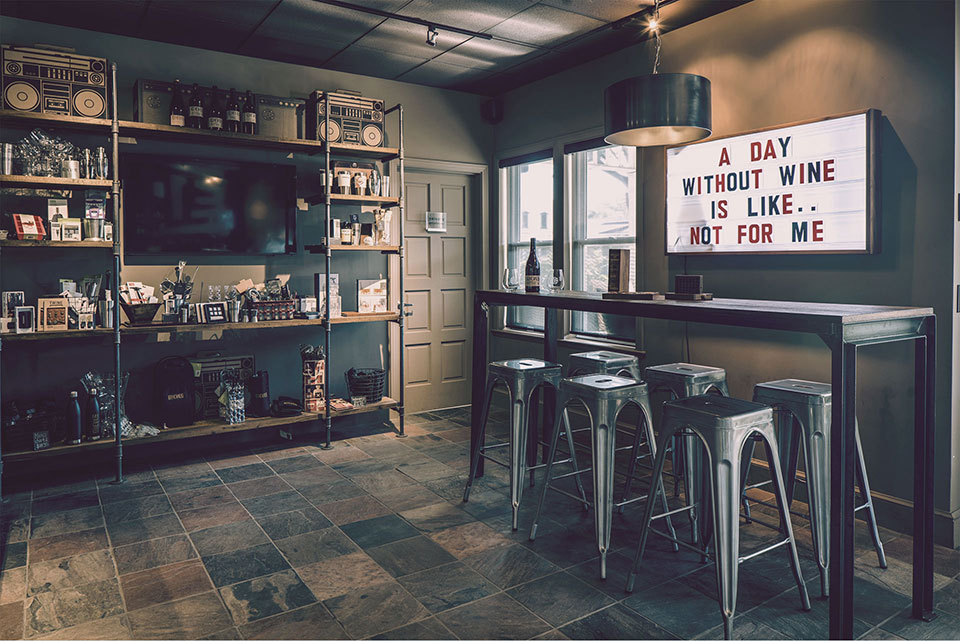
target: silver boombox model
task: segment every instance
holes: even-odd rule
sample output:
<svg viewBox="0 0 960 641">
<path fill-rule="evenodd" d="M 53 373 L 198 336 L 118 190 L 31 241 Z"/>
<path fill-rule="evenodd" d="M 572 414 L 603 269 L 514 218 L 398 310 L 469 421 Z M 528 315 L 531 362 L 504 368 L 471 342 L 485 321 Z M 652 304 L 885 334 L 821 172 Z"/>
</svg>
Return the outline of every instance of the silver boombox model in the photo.
<svg viewBox="0 0 960 641">
<path fill-rule="evenodd" d="M 2 45 L 2 108 L 16 111 L 93 118 L 107 118 L 107 59 L 56 51 L 8 45 Z"/>
<path fill-rule="evenodd" d="M 329 92 L 330 110 L 328 132 L 323 131 L 325 100 L 325 91 L 314 91 L 307 102 L 307 135 L 308 139 L 375 147 L 384 146 L 384 103 L 381 99 L 367 98 L 340 90 L 340 92 Z"/>
</svg>

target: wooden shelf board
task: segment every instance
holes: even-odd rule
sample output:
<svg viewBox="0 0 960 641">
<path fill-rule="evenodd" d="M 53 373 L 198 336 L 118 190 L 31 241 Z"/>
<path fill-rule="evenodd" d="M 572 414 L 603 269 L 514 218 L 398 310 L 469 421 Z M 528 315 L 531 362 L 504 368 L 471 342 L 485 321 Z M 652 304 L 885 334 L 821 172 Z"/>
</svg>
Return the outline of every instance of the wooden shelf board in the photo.
<svg viewBox="0 0 960 641">
<path fill-rule="evenodd" d="M 347 410 L 331 410 L 331 416 L 335 417 L 365 413 L 385 409 L 389 409 L 398 406 L 398 402 L 391 398 L 385 396 L 377 403 L 368 404 L 361 407 Z M 322 411 L 319 416 L 323 417 Z"/>
<path fill-rule="evenodd" d="M 344 204 L 374 205 L 389 206 L 398 206 L 400 201 L 399 197 L 358 195 L 346 194 L 331 194 L 331 205 Z M 325 203 L 325 194 L 321 193 L 307 197 L 307 202 L 311 205 L 317 205 Z"/>
<path fill-rule="evenodd" d="M 332 251 L 371 251 L 390 254 L 399 253 L 401 247 L 394 245 L 379 245 L 375 246 L 353 245 L 330 245 Z M 321 245 L 317 246 L 304 247 L 311 253 L 325 253 L 326 249 Z"/>
<path fill-rule="evenodd" d="M 91 330 L 75 330 L 40 332 L 35 332 L 24 334 L 5 333 L 0 335 L 0 339 L 3 343 L 14 342 L 29 342 L 41 340 L 57 340 L 93 338 L 111 336 L 113 335 L 113 329 L 99 328 Z"/>
<path fill-rule="evenodd" d="M 290 320 L 283 320 L 240 323 L 183 324 L 175 324 L 127 325 L 122 327 L 121 331 L 125 334 L 148 334 L 171 333 L 205 331 L 221 331 L 228 330 L 232 331 L 253 330 L 307 326 L 321 326 L 324 322 L 320 319 L 294 319 Z"/>
<path fill-rule="evenodd" d="M 94 241 L 90 240 L 72 241 L 28 240 L 5 239 L 7 240 L 0 240 L 0 247 L 41 248 L 65 248 L 69 249 L 78 248 L 91 248 L 112 249 L 113 245 L 112 241 Z"/>
<path fill-rule="evenodd" d="M 65 116 L 8 110 L 0 110 L 0 122 L 9 125 L 17 125 L 25 127 L 47 127 L 65 129 L 70 129 L 76 131 L 95 131 L 110 134 L 111 120 L 107 119 Z"/>
<path fill-rule="evenodd" d="M 343 317 L 331 318 L 331 324 L 343 324 L 367 322 L 388 321 L 394 321 L 399 318 L 399 314 L 390 312 L 384 313 L 366 313 L 362 314 L 357 312 L 343 312 Z"/>
<path fill-rule="evenodd" d="M 372 147 L 364 145 L 359 145 L 343 143 L 331 143 L 331 155 L 337 155 L 364 158 L 371 158 L 383 161 L 388 161 L 393 159 L 399 157 L 399 148 L 391 147 Z"/>
<path fill-rule="evenodd" d="M 95 179 L 74 179 L 59 177 L 12 175 L 0 175 L 0 185 L 5 185 L 57 189 L 112 189 L 112 181 Z"/>
</svg>

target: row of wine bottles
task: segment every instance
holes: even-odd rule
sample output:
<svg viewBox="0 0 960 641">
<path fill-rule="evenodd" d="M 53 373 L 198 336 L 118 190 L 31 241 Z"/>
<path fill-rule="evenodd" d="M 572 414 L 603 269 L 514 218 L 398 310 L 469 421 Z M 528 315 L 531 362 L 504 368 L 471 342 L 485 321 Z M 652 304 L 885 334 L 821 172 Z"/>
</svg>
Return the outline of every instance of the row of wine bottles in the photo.
<svg viewBox="0 0 960 641">
<path fill-rule="evenodd" d="M 237 92 L 231 87 L 224 102 L 221 93 L 215 85 L 213 89 L 213 95 L 209 105 L 205 103 L 204 97 L 197 82 L 193 84 L 187 104 L 180 81 L 176 79 L 169 111 L 169 125 L 217 131 L 240 132 L 250 134 L 257 134 L 257 113 L 252 93 L 248 89 L 241 108 Z"/>
</svg>

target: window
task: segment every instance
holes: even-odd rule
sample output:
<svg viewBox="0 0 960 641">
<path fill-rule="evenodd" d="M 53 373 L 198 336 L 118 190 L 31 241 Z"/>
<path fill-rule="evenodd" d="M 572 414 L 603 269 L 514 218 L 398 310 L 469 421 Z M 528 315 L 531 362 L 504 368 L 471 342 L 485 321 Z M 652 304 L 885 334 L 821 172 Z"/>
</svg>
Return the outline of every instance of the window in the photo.
<svg viewBox="0 0 960 641">
<path fill-rule="evenodd" d="M 566 154 L 567 179 L 571 201 L 572 259 L 572 289 L 586 291 L 607 291 L 608 249 L 631 249 L 630 288 L 636 290 L 636 149 L 632 147 L 610 146 Z M 572 331 L 579 334 L 628 339 L 635 340 L 635 323 L 634 318 L 574 311 L 572 315 Z"/>
<path fill-rule="evenodd" d="M 507 244 L 506 263 L 503 268 L 515 268 L 520 271 L 521 281 L 529 251 L 530 238 L 535 238 L 542 275 L 551 273 L 553 248 L 553 161 L 551 157 L 546 159 L 512 165 L 501 169 L 501 180 L 503 187 L 503 207 Z M 544 329 L 543 309 L 522 307 L 509 307 L 506 326 L 527 329 Z"/>
</svg>

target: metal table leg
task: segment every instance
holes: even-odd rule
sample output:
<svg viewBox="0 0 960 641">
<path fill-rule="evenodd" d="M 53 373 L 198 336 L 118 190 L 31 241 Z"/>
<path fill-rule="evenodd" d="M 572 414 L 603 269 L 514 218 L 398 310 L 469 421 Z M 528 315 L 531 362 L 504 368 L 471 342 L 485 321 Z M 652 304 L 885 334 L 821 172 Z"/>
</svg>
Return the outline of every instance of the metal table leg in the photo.
<svg viewBox="0 0 960 641">
<path fill-rule="evenodd" d="M 925 332 L 915 341 L 915 390 L 914 495 L 913 554 L 913 598 L 912 617 L 929 621 L 936 617 L 933 611 L 933 527 L 935 400 L 936 328 L 935 316 L 925 318 Z"/>
<path fill-rule="evenodd" d="M 480 298 L 475 296 L 474 310 L 473 337 L 471 411 L 471 461 L 476 451 L 481 445 L 483 426 L 482 422 L 483 414 L 487 358 L 488 312 L 488 306 Z M 483 477 L 484 461 L 481 456 L 476 471 L 476 478 Z"/>
<path fill-rule="evenodd" d="M 549 449 L 548 444 L 551 440 L 553 427 L 555 422 L 556 390 L 549 386 L 544 386 L 543 401 L 543 416 L 541 438 L 543 443 L 542 450 L 543 461 L 548 461 Z M 559 310 L 547 308 L 545 312 L 544 349 L 544 361 L 557 363 L 558 357 Z"/>
</svg>

